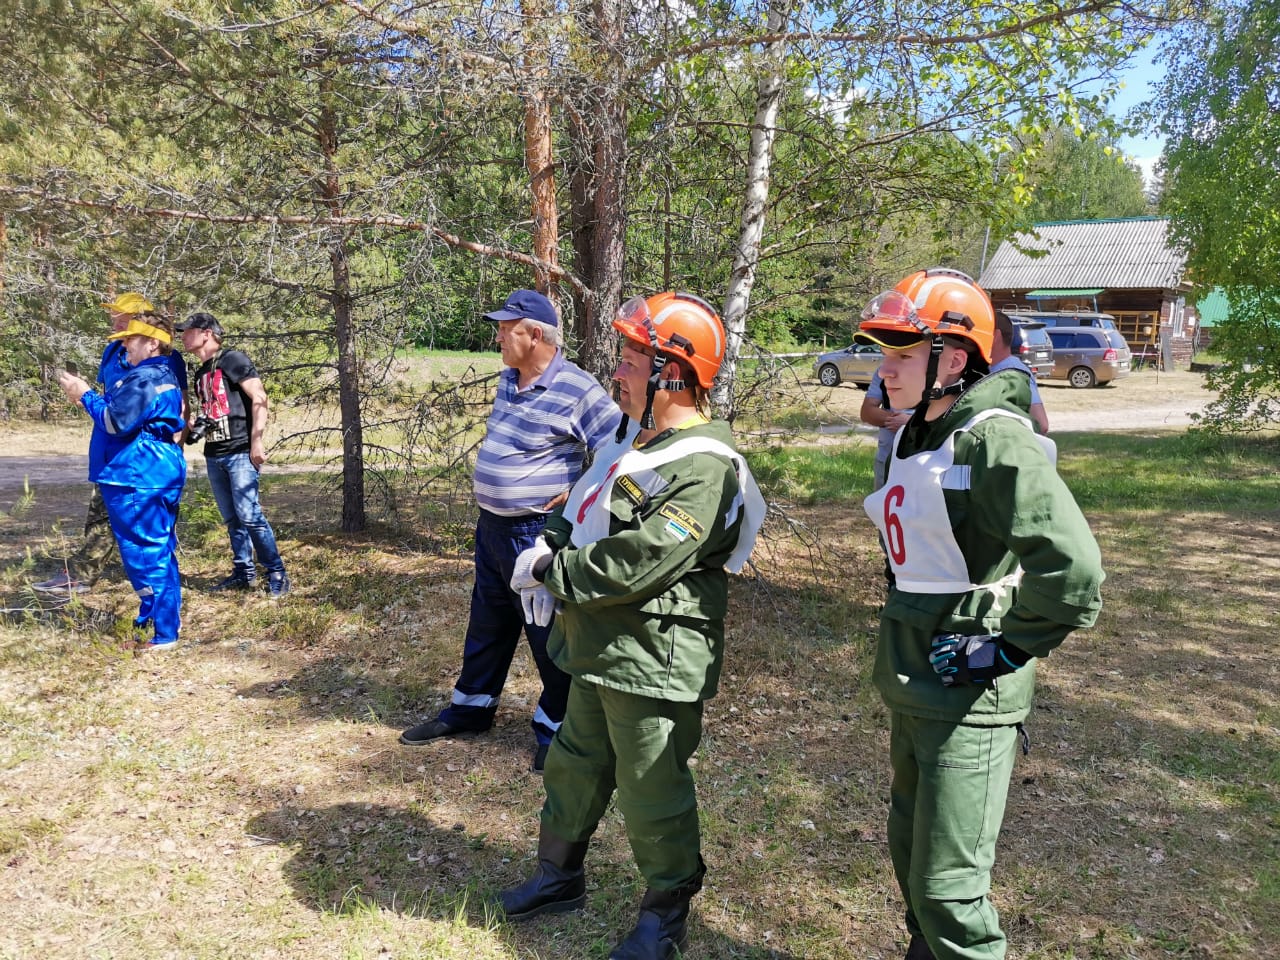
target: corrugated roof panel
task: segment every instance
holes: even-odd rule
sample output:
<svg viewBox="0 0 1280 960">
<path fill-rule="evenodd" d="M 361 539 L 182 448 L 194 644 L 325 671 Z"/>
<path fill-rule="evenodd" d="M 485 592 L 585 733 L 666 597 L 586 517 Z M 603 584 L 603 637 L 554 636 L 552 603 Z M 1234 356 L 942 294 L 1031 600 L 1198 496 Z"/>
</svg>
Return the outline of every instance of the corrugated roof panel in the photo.
<svg viewBox="0 0 1280 960">
<path fill-rule="evenodd" d="M 1104 288 L 1081 288 L 1077 289 L 1040 289 L 1032 290 L 1027 293 L 1028 298 L 1055 298 L 1085 296 L 1092 296 L 1103 292 Z"/>
<path fill-rule="evenodd" d="M 1012 239 L 1003 242 L 989 262 L 978 283 L 988 290 L 1022 290 L 1040 288 L 1178 288 L 1182 283 L 1186 257 L 1167 242 L 1168 219 L 1152 217 L 1117 220 L 1067 222 L 1036 224 L 1033 234 L 1022 234 L 1017 238 L 1025 249 L 1045 251 L 1044 256 L 1032 257 L 1016 248 Z"/>
<path fill-rule="evenodd" d="M 1208 294 L 1200 298 L 1196 305 L 1200 318 L 1200 324 L 1202 328 L 1213 327 L 1229 318 L 1230 312 L 1229 303 L 1225 292 L 1222 287 L 1214 287 Z"/>
</svg>

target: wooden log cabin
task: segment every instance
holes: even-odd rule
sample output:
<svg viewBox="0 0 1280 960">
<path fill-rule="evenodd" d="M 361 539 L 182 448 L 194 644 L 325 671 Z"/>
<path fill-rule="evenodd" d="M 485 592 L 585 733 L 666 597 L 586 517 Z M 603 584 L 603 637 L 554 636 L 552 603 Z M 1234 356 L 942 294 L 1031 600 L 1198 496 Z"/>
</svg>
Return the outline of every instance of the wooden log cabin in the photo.
<svg viewBox="0 0 1280 960">
<path fill-rule="evenodd" d="M 1196 314 L 1186 306 L 1191 286 L 1185 279 L 1185 255 L 1168 241 L 1168 219 L 1142 216 L 1138 218 L 1040 223 L 1002 243 L 981 272 L 979 281 L 997 308 L 1067 312 L 1088 311 L 1110 314 L 1136 356 L 1153 361 L 1168 356 L 1176 366 L 1189 362 L 1196 339 Z"/>
</svg>

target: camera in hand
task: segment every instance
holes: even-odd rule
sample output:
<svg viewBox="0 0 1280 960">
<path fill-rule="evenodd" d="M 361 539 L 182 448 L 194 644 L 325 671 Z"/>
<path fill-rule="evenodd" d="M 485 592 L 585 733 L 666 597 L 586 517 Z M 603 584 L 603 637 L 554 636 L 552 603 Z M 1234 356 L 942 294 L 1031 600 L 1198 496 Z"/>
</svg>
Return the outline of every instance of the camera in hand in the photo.
<svg viewBox="0 0 1280 960">
<path fill-rule="evenodd" d="M 205 416 L 198 416 L 188 429 L 185 441 L 186 445 L 192 445 L 203 440 L 209 428 L 215 425 L 216 421 L 212 418 Z"/>
</svg>

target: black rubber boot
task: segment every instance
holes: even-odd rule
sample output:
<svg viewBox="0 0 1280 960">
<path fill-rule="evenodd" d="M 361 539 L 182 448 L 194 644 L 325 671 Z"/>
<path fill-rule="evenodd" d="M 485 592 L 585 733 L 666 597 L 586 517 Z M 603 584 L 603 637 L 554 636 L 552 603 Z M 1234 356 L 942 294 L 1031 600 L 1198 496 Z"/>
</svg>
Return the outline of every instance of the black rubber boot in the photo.
<svg viewBox="0 0 1280 960">
<path fill-rule="evenodd" d="M 561 913 L 580 909 L 585 901 L 585 875 L 583 864 L 589 841 L 569 842 L 542 828 L 538 848 L 538 865 L 532 877 L 519 886 L 500 892 L 500 906 L 509 921 L 522 921 L 546 913 Z"/>
<path fill-rule="evenodd" d="M 905 960 L 935 960 L 934 956 L 929 948 L 925 939 L 920 936 L 912 936 L 909 942 L 908 948 L 905 956 Z"/>
<path fill-rule="evenodd" d="M 678 888 L 667 891 L 648 890 L 642 900 L 637 924 L 631 932 L 609 955 L 609 960 L 671 960 L 684 950 L 687 942 L 687 924 L 691 899 L 701 888 L 706 865 L 700 860 L 698 873 L 692 880 Z"/>
</svg>

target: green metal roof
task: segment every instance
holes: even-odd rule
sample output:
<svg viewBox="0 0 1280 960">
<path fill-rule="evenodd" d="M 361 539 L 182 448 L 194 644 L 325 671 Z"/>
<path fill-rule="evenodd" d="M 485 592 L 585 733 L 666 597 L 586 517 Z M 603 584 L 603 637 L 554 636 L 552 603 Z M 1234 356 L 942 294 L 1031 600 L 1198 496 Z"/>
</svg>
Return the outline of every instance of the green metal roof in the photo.
<svg viewBox="0 0 1280 960">
<path fill-rule="evenodd" d="M 1033 290 L 1027 293 L 1027 298 L 1057 298 L 1081 296 L 1095 296 L 1103 292 L 1105 288 L 1089 288 L 1085 289 L 1047 289 Z"/>
<path fill-rule="evenodd" d="M 1199 314 L 1201 327 L 1213 327 L 1225 320 L 1229 317 L 1229 304 L 1225 292 L 1222 287 L 1214 287 L 1208 294 L 1198 300 L 1196 307 Z"/>
</svg>

